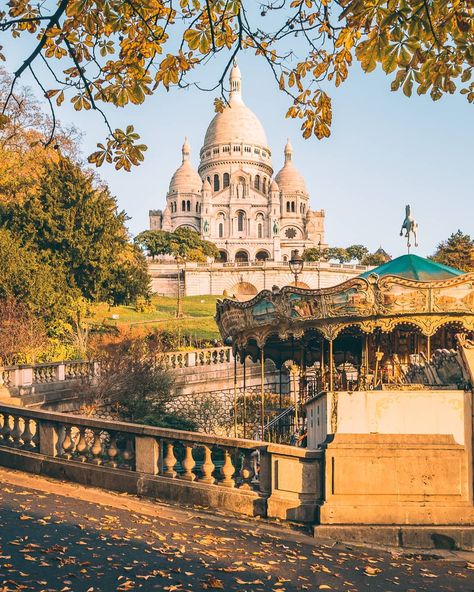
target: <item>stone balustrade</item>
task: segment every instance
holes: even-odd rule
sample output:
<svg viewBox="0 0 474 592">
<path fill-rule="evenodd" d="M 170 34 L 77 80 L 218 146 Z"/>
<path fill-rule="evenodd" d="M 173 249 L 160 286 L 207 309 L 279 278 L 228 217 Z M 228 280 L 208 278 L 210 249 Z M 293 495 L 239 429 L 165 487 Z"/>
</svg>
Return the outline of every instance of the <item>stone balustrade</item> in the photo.
<svg viewBox="0 0 474 592">
<path fill-rule="evenodd" d="M 102 363 L 88 361 L 63 361 L 65 362 L 46 363 L 5 367 L 0 367 L 0 385 L 8 388 L 46 384 L 71 380 L 79 380 L 93 377 L 101 370 L 107 370 Z M 198 366 L 212 366 L 229 363 L 232 359 L 231 347 L 217 347 L 213 348 L 196 349 L 192 351 L 174 352 L 167 352 L 158 356 L 156 360 L 163 363 L 168 368 L 173 369 Z"/>
<path fill-rule="evenodd" d="M 236 261 L 203 263 L 197 262 L 187 262 L 179 267 L 186 269 L 196 269 L 203 268 L 207 270 L 211 269 L 215 271 L 221 269 L 248 267 L 246 268 L 261 268 L 288 269 L 289 265 L 286 261 L 274 261 L 269 259 L 264 261 Z M 324 269 L 336 269 L 358 271 L 358 272 L 370 270 L 371 266 L 362 265 L 357 263 L 340 263 L 324 261 L 319 262 L 315 261 L 305 261 L 305 268 L 326 270 Z M 172 269 L 177 269 L 177 265 L 174 260 L 164 259 L 156 259 L 148 258 L 149 265 Z"/>
<path fill-rule="evenodd" d="M 208 348 L 191 351 L 177 352 L 168 352 L 159 356 L 158 360 L 162 362 L 166 367 L 174 369 L 179 368 L 201 366 L 212 366 L 222 364 L 228 364 L 232 359 L 231 347 L 218 347 L 216 348 Z"/>
<path fill-rule="evenodd" d="M 5 367 L 0 367 L 0 387 L 4 386 L 8 388 L 45 384 L 91 377 L 98 370 L 95 363 L 87 361 L 65 361 L 67 362 L 46 363 Z"/>
<path fill-rule="evenodd" d="M 165 429 L 122 422 L 112 422 L 85 417 L 0 405 L 0 465 L 61 478 L 105 488 L 186 503 L 226 509 L 248 515 L 260 515 L 307 522 L 313 522 L 322 496 L 322 452 L 250 440 L 217 437 L 204 434 Z"/>
</svg>

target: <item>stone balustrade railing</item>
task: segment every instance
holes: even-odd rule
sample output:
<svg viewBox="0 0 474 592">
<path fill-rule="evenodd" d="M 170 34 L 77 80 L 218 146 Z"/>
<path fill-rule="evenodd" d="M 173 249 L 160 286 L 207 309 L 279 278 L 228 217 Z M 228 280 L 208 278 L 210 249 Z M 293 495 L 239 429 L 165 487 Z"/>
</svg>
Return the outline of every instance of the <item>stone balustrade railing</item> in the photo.
<svg viewBox="0 0 474 592">
<path fill-rule="evenodd" d="M 232 352 L 230 347 L 218 347 L 216 348 L 210 348 L 181 352 L 168 352 L 157 357 L 167 368 L 176 368 L 202 366 L 210 366 L 222 364 L 228 364 L 232 359 Z"/>
<path fill-rule="evenodd" d="M 105 368 L 101 363 L 89 361 L 64 361 L 66 362 L 46 363 L 5 367 L 0 367 L 0 385 L 9 388 L 46 384 L 71 380 L 78 380 L 92 377 Z M 168 368 L 173 369 L 200 366 L 210 366 L 229 363 L 232 359 L 231 347 L 217 347 L 178 352 L 167 352 L 156 357 Z"/>
<path fill-rule="evenodd" d="M 207 270 L 211 269 L 216 271 L 222 269 L 248 267 L 253 268 L 266 268 L 289 269 L 289 262 L 279 261 L 267 260 L 265 261 L 247 261 L 241 262 L 237 261 L 204 263 L 192 262 L 187 262 L 180 268 L 191 269 L 189 270 L 203 268 Z M 370 269 L 374 266 L 367 266 L 356 263 L 339 263 L 323 261 L 321 263 L 308 261 L 304 264 L 305 269 L 319 269 L 323 270 L 334 269 L 358 271 L 365 271 Z M 167 267 L 171 269 L 177 269 L 176 261 L 163 259 L 156 259 L 148 258 L 149 264 L 161 267 Z"/>
<path fill-rule="evenodd" d="M 0 465 L 63 478 L 120 491 L 231 510 L 249 515 L 262 515 L 302 521 L 313 521 L 321 497 L 322 469 L 322 452 L 250 440 L 227 438 L 121 422 L 112 422 L 85 417 L 0 405 Z"/>
<path fill-rule="evenodd" d="M 97 366 L 94 362 L 84 361 L 65 361 L 67 362 L 45 363 L 30 365 L 24 365 L 5 367 L 0 367 L 0 385 L 9 388 L 52 383 L 83 378 L 93 376 L 97 370 Z"/>
</svg>

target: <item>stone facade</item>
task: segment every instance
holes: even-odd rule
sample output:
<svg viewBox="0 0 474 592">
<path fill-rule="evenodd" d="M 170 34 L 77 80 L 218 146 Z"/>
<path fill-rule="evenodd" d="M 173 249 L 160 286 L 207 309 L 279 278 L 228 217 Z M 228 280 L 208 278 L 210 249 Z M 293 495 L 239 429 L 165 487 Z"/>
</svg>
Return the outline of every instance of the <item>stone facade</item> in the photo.
<svg viewBox="0 0 474 592">
<path fill-rule="evenodd" d="M 235 63 L 230 75 L 230 89 L 229 103 L 221 113 L 216 114 L 208 127 L 200 154 L 200 162 L 197 172 L 190 162 L 190 146 L 186 139 L 182 149 L 182 163 L 171 179 L 164 210 L 150 210 L 150 228 L 171 231 L 184 226 L 200 232 L 202 237 L 215 243 L 219 249 L 221 262 L 237 261 L 242 262 L 271 259 L 278 262 L 288 260 L 293 249 L 303 250 L 309 247 L 325 246 L 324 227 L 325 210 L 312 211 L 309 206 L 309 196 L 304 179 L 293 163 L 293 149 L 289 140 L 284 148 L 285 164 L 273 179 L 273 169 L 270 150 L 264 129 L 256 116 L 243 102 L 241 90 L 242 81 L 239 67 Z"/>
</svg>

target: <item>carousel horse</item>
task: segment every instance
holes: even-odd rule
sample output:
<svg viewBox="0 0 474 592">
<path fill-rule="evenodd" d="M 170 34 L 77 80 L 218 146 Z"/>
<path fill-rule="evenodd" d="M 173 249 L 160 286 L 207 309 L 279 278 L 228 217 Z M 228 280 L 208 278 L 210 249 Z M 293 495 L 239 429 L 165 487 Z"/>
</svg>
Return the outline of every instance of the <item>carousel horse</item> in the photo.
<svg viewBox="0 0 474 592">
<path fill-rule="evenodd" d="M 406 230 L 405 236 L 407 239 L 407 244 L 408 250 L 412 246 L 410 242 L 410 235 L 413 234 L 414 236 L 415 242 L 414 246 L 417 247 L 418 245 L 417 237 L 418 231 L 418 224 L 415 220 L 411 215 L 411 210 L 410 205 L 406 205 L 406 215 L 400 231 L 400 236 L 403 236 L 403 231 Z"/>
</svg>

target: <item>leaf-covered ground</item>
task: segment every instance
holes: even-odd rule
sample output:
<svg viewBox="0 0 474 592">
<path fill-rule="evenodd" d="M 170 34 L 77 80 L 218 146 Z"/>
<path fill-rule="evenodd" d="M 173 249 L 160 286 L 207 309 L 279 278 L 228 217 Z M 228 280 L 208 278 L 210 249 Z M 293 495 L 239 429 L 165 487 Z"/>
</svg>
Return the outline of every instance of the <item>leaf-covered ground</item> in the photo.
<svg viewBox="0 0 474 592">
<path fill-rule="evenodd" d="M 132 497 L 127 508 L 127 497 L 108 493 L 101 497 L 98 491 L 27 476 L 19 477 L 32 488 L 22 486 L 19 478 L 9 479 L 10 471 L 0 470 L 0 591 L 46 591 L 81 592 L 137 590 L 188 591 L 217 590 L 248 592 L 269 591 L 277 592 L 307 590 L 391 592 L 412 592 L 433 591 L 472 592 L 474 588 L 474 564 L 467 553 L 441 559 L 429 555 L 394 553 L 318 544 L 306 534 L 268 525 L 262 521 L 237 519 L 226 516 L 211 516 L 206 513 L 146 502 L 144 513 L 136 512 L 141 503 Z"/>
</svg>

